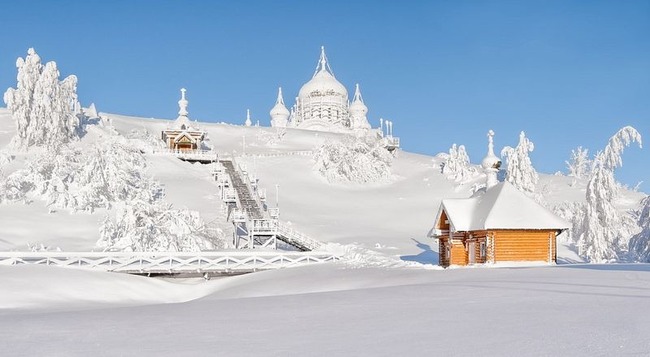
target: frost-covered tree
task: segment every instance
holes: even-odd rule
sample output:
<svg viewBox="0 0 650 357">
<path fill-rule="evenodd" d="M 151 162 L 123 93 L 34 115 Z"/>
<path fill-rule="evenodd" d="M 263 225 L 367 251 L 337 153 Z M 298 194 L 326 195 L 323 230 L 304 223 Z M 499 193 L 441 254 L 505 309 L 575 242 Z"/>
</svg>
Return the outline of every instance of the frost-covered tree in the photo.
<svg viewBox="0 0 650 357">
<path fill-rule="evenodd" d="M 620 259 L 627 249 L 628 240 L 635 224 L 630 215 L 621 215 L 614 206 L 615 199 L 617 198 L 619 187 L 614 177 L 614 170 L 622 165 L 622 154 L 625 148 L 635 141 L 641 147 L 642 139 L 637 130 L 629 126 L 622 128 L 613 136 L 609 140 L 608 144 L 603 151 L 598 153 L 594 160 L 593 169 L 586 189 L 586 213 L 581 230 L 581 234 L 578 244 L 582 249 L 582 254 L 591 261 L 597 262 Z"/>
<path fill-rule="evenodd" d="M 193 211 L 172 209 L 171 205 L 165 204 L 159 201 L 149 202 L 142 200 L 134 200 L 117 205 L 115 221 L 106 217 L 100 229 L 100 238 L 96 245 L 104 250 L 117 251 L 171 251 L 188 252 L 223 248 L 224 237 L 211 235 L 197 212 Z"/>
<path fill-rule="evenodd" d="M 40 57 L 31 47 L 26 58 L 17 58 L 16 65 L 18 69 L 17 80 L 17 89 L 9 88 L 4 94 L 4 101 L 16 122 L 16 138 L 26 138 L 28 135 L 27 130 L 30 124 L 31 111 L 35 88 L 43 69 Z"/>
<path fill-rule="evenodd" d="M 444 156 L 445 160 L 441 167 L 442 173 L 447 176 L 448 179 L 461 183 L 466 182 L 477 175 L 477 170 L 471 166 L 469 157 L 463 144 L 458 146 L 454 143 L 449 150 L 449 154 Z"/>
<path fill-rule="evenodd" d="M 110 208 L 111 203 L 136 199 L 152 202 L 160 190 L 159 183 L 146 175 L 146 161 L 143 155 L 123 137 L 114 136 L 101 141 L 93 146 L 88 153 L 84 164 L 80 169 L 77 175 L 77 181 L 79 188 L 79 209 L 91 211 L 95 208 L 102 207 Z"/>
<path fill-rule="evenodd" d="M 18 69 L 17 82 L 17 88 L 9 88 L 4 94 L 4 100 L 16 123 L 16 134 L 12 140 L 12 145 L 17 148 L 24 149 L 33 146 L 56 147 L 71 140 L 78 135 L 80 106 L 78 102 L 76 91 L 77 79 L 74 75 L 69 76 L 62 81 L 58 81 L 60 75 L 55 62 L 49 62 L 45 65 L 41 65 L 41 59 L 33 48 L 29 48 L 27 57 L 17 59 L 16 65 Z"/>
<path fill-rule="evenodd" d="M 650 262 L 650 196 L 646 196 L 641 202 L 642 207 L 639 213 L 637 224 L 641 227 L 641 231 L 630 239 L 629 246 L 629 250 L 637 261 Z"/>
<path fill-rule="evenodd" d="M 314 169 L 320 173 L 330 182 L 347 182 L 364 183 L 377 182 L 389 179 L 391 175 L 392 156 L 383 146 L 381 142 L 369 137 L 364 137 L 358 138 L 350 137 L 340 141 L 329 141 L 323 144 L 314 154 Z"/>
<path fill-rule="evenodd" d="M 528 153 L 534 151 L 534 144 L 526 137 L 523 131 L 520 134 L 520 139 L 518 145 L 514 148 L 507 146 L 502 149 L 501 156 L 506 158 L 506 162 L 507 166 L 506 171 L 506 180 L 522 191 L 533 193 L 539 180 L 539 176 L 533 166 Z"/>
<path fill-rule="evenodd" d="M 560 236 L 566 237 L 566 243 L 577 243 L 580 236 L 586 213 L 586 204 L 581 202 L 572 202 L 566 201 L 549 208 L 555 213 L 555 214 L 569 222 L 571 222 L 572 226 L 568 233 Z"/>
<path fill-rule="evenodd" d="M 27 163 L 28 171 L 23 177 L 27 184 L 31 184 L 34 192 L 44 198 L 47 206 L 59 208 L 68 208 L 77 209 L 78 205 L 76 178 L 79 169 L 81 165 L 82 153 L 79 149 L 74 149 L 68 146 L 61 146 L 53 151 L 44 151 L 42 155 L 36 157 Z"/>
<path fill-rule="evenodd" d="M 570 161 L 565 161 L 568 169 L 568 176 L 574 177 L 577 179 L 587 178 L 591 169 L 591 161 L 589 158 L 588 149 L 579 146 L 571 151 Z"/>
</svg>

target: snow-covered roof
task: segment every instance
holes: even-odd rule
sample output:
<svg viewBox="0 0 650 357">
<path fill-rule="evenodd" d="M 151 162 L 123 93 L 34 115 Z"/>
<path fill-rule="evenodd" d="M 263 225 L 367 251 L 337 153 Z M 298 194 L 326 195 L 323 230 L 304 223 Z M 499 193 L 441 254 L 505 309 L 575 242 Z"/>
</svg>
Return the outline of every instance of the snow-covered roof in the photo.
<svg viewBox="0 0 650 357">
<path fill-rule="evenodd" d="M 182 131 L 174 140 L 174 142 L 177 143 L 181 142 L 182 138 L 186 138 L 192 143 L 196 143 L 197 139 L 193 137 L 193 135 L 186 131 Z"/>
<path fill-rule="evenodd" d="M 570 224 L 533 200 L 520 191 L 508 182 L 502 182 L 489 189 L 483 195 L 465 199 L 446 199 L 442 201 L 436 222 L 438 223 L 444 210 L 453 231 L 470 231 L 494 229 L 568 229 Z"/>
</svg>

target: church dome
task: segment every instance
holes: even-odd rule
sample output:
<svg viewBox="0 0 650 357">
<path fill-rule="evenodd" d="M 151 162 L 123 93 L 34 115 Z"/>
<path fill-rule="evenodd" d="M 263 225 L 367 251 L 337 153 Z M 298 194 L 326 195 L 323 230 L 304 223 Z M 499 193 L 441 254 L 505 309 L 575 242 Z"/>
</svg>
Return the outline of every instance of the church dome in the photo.
<svg viewBox="0 0 650 357">
<path fill-rule="evenodd" d="M 276 105 L 272 108 L 270 112 L 270 116 L 273 118 L 278 117 L 288 119 L 289 115 L 290 117 L 290 113 L 289 111 L 284 104 L 280 103 L 276 103 Z"/>
<path fill-rule="evenodd" d="M 290 114 L 289 110 L 286 107 L 282 95 L 282 91 L 281 86 L 278 90 L 278 95 L 276 103 L 269 113 L 271 118 L 271 125 L 275 127 L 286 127 Z"/>
<path fill-rule="evenodd" d="M 363 101 L 360 92 L 358 83 L 356 86 L 355 95 L 353 101 L 350 105 L 350 109 L 349 107 L 350 113 L 354 116 L 361 116 L 365 117 L 368 112 L 368 108 Z"/>
<path fill-rule="evenodd" d="M 350 113 L 354 115 L 363 116 L 364 116 L 368 113 L 368 109 L 366 105 L 362 102 L 360 101 L 356 101 L 350 104 Z"/>
<path fill-rule="evenodd" d="M 299 98 L 302 99 L 312 97 L 337 96 L 347 98 L 348 94 L 346 88 L 328 71 L 324 68 L 321 68 L 313 77 L 313 78 L 302 86 L 299 92 Z"/>
<path fill-rule="evenodd" d="M 327 62 L 327 58 L 324 51 L 324 48 L 322 47 L 318 66 L 311 80 L 310 80 L 302 86 L 299 92 L 299 99 L 303 100 L 307 98 L 331 96 L 344 97 L 347 101 L 348 93 L 346 89 L 334 76 L 332 71 Z"/>
</svg>

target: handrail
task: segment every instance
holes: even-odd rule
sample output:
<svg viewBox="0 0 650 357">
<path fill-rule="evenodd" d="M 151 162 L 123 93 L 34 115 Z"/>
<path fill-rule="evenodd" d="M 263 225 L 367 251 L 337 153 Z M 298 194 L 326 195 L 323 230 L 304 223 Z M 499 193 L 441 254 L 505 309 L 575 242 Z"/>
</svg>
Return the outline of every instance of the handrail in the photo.
<svg viewBox="0 0 650 357">
<path fill-rule="evenodd" d="M 309 264 L 336 261 L 341 260 L 341 256 L 332 253 L 316 252 L 296 252 L 280 253 L 276 251 L 265 252 L 237 251 L 184 252 L 46 252 L 0 252 L 0 265 L 17 265 L 28 264 L 93 269 L 106 271 L 143 274 L 152 273 L 231 273 L 284 268 Z"/>
<path fill-rule="evenodd" d="M 280 234 L 285 236 L 296 241 L 312 251 L 318 249 L 322 244 L 321 242 L 317 241 L 302 233 L 280 222 L 278 226 L 278 230 Z"/>
<path fill-rule="evenodd" d="M 157 148 L 152 151 L 153 154 L 162 154 L 173 155 L 180 158 L 201 158 L 209 159 L 215 161 L 219 161 L 221 155 L 215 151 L 209 150 L 196 149 L 192 150 L 187 150 L 164 148 Z"/>
</svg>

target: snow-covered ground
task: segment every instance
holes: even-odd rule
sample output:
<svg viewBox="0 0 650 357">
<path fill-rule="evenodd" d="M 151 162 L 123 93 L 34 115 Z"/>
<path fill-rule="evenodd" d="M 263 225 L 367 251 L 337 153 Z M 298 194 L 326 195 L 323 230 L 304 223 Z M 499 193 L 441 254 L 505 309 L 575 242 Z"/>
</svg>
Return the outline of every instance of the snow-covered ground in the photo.
<svg viewBox="0 0 650 357">
<path fill-rule="evenodd" d="M 448 269 L 437 269 L 437 248 L 427 235 L 441 199 L 470 196 L 472 182 L 459 186 L 440 174 L 441 159 L 401 151 L 393 164 L 393 179 L 379 184 L 330 184 L 315 171 L 309 151 L 340 135 L 288 129 L 283 139 L 277 142 L 275 129 L 217 124 L 200 124 L 208 131 L 211 143 L 218 152 L 245 156 L 240 158 L 268 192 L 269 206 L 275 206 L 277 189 L 282 220 L 315 239 L 331 243 L 326 248 L 346 250 L 353 261 L 266 272 L 206 281 L 150 278 L 71 269 L 30 266 L 0 267 L 0 349 L 3 355 L 353 355 L 593 355 L 650 354 L 650 343 L 646 337 L 650 322 L 643 313 L 643 305 L 650 300 L 650 266 L 642 264 L 614 265 L 563 264 L 557 266 Z M 0 203 L 0 250 L 28 250 L 27 244 L 39 243 L 69 251 L 94 249 L 106 210 L 98 209 L 92 214 L 50 210 L 37 198 L 30 203 Z M 147 154 L 148 173 L 164 185 L 166 200 L 177 208 L 197 210 L 206 222 L 228 229 L 209 165 L 189 164 L 164 155 Z M 585 181 L 572 185 L 572 178 L 541 174 L 538 190 L 547 202 L 584 201 Z M 122 136 L 144 128 L 155 137 L 171 122 L 104 114 Z M 0 108 L 0 149 L 6 146 L 15 130 L 8 111 Z M 622 209 L 637 208 L 643 193 L 625 191 L 616 206 Z M 582 261 L 571 248 L 563 244 L 558 252 L 562 263 Z M 83 147 L 101 139 L 104 128 L 95 127 L 77 144 Z M 4 168 L 6 174 L 19 168 L 26 160 L 21 155 Z"/>
</svg>

